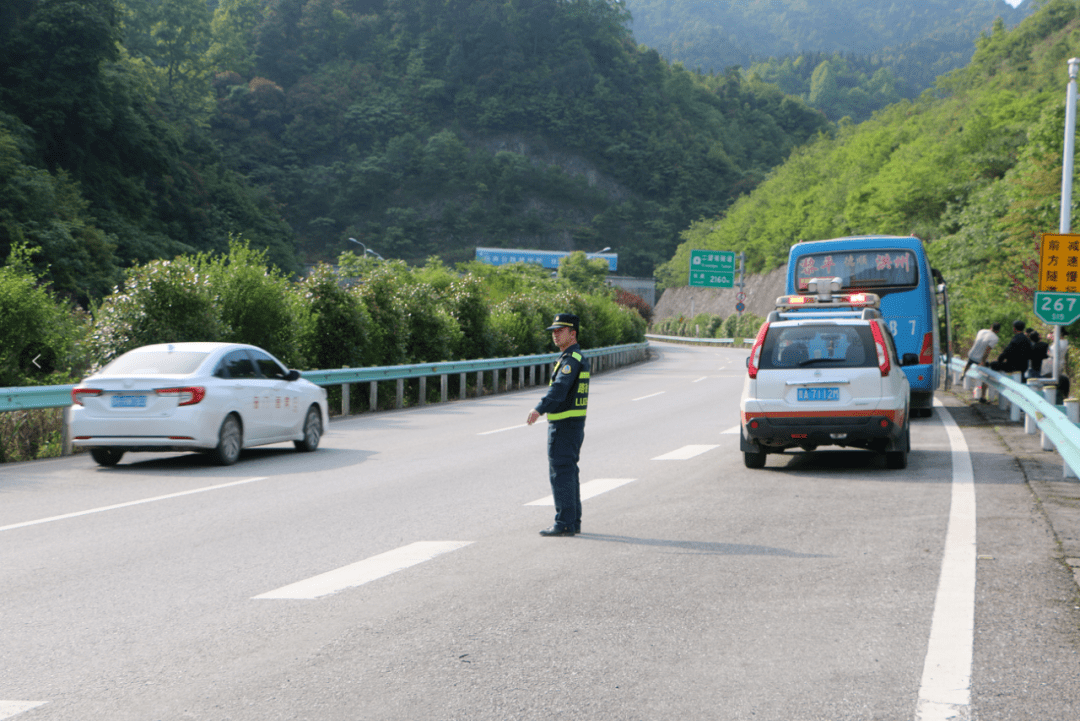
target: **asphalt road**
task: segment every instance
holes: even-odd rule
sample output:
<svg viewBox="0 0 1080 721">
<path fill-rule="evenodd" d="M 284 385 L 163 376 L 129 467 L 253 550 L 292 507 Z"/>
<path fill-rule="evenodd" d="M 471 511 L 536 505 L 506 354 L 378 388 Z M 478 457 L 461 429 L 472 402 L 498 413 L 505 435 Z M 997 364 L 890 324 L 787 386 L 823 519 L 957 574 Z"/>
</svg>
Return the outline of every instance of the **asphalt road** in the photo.
<svg viewBox="0 0 1080 721">
<path fill-rule="evenodd" d="M 334 421 L 316 454 L 297 454 L 289 444 L 247 451 L 237 465 L 220 469 L 198 454 L 130 454 L 114 469 L 99 469 L 86 455 L 0 467 L 0 719 L 146 720 L 591 719 L 766 719 L 916 719 L 950 522 L 953 450 L 940 412 L 914 422 L 909 468 L 891 472 L 876 455 L 848 449 L 772 456 L 762 471 L 744 469 L 735 432 L 746 351 L 656 344 L 658 360 L 593 377 L 582 464 L 584 533 L 574 538 L 541 538 L 536 532 L 551 524 L 543 424 L 523 425 L 540 389 Z M 1049 526 L 1017 465 L 987 429 L 961 427 L 973 469 L 978 535 L 968 704 L 957 717 L 995 720 L 1080 718 L 1077 590 Z"/>
</svg>

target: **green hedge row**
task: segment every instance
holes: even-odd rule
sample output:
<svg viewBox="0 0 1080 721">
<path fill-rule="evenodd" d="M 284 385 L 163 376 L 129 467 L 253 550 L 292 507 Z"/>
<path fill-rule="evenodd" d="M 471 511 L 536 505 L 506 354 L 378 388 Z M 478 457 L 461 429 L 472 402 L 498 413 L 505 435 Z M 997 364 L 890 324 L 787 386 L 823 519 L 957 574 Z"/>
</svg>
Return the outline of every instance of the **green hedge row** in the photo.
<svg viewBox="0 0 1080 721">
<path fill-rule="evenodd" d="M 651 332 L 660 335 L 707 338 L 754 338 L 764 319 L 751 313 L 733 314 L 727 317 L 703 313 L 688 319 L 681 317 L 667 318 L 654 324 Z"/>
<path fill-rule="evenodd" d="M 127 350 L 151 343 L 197 341 L 245 342 L 265 348 L 292 368 L 311 369 L 389 365 L 536 354 L 555 350 L 546 327 L 556 313 L 570 311 L 581 316 L 580 343 L 585 348 L 644 341 L 646 322 L 636 310 L 616 302 L 616 293 L 602 284 L 604 261 L 589 261 L 582 252 L 573 254 L 555 276 L 540 267 L 522 265 L 495 267 L 470 261 L 451 269 L 436 259 L 417 269 L 399 261 L 378 261 L 344 252 L 336 266 L 318 265 L 302 279 L 292 280 L 267 263 L 266 254 L 234 240 L 227 254 L 201 254 L 154 261 L 127 270 L 124 283 L 87 312 L 79 311 L 41 285 L 30 264 L 31 250 L 17 245 L 0 272 L 0 386 L 70 383 Z M 27 363 L 36 356 L 41 369 Z"/>
</svg>

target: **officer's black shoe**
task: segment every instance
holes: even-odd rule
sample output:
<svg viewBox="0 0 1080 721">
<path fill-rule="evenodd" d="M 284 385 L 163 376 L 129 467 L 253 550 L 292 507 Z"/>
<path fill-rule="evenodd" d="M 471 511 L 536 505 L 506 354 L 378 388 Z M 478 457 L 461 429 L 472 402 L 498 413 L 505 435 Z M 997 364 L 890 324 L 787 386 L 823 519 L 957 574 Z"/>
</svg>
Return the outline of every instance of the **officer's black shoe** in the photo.
<svg viewBox="0 0 1080 721">
<path fill-rule="evenodd" d="M 558 536 L 573 536 L 577 533 L 573 528 L 554 525 L 539 532 L 541 536 L 549 537 Z"/>
</svg>

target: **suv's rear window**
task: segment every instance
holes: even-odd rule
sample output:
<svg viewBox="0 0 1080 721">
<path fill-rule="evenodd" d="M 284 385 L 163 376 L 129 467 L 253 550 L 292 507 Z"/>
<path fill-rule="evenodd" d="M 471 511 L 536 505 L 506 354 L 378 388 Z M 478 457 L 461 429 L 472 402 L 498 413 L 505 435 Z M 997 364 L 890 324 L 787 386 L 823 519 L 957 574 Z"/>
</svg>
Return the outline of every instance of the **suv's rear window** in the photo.
<svg viewBox="0 0 1080 721">
<path fill-rule="evenodd" d="M 194 372 L 209 354 L 208 352 L 181 351 L 142 351 L 136 350 L 124 354 L 107 365 L 98 375 L 103 376 L 154 375 L 185 375 Z"/>
<path fill-rule="evenodd" d="M 813 367 L 829 368 L 844 367 L 875 367 L 878 363 L 871 329 L 866 325 L 848 326 L 822 324 L 781 327 L 770 327 L 764 341 L 760 364 L 760 369 L 783 369 Z"/>
</svg>

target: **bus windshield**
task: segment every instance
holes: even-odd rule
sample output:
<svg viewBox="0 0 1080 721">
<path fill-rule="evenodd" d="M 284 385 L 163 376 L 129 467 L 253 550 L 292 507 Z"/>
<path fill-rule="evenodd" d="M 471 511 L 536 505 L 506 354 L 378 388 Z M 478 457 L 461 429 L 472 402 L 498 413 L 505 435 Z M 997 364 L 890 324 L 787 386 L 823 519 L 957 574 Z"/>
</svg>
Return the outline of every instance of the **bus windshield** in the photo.
<svg viewBox="0 0 1080 721">
<path fill-rule="evenodd" d="M 873 249 L 869 250 L 845 253 L 839 252 L 828 252 L 803 255 L 798 258 L 796 277 L 798 291 L 805 291 L 809 280 L 816 277 L 840 277 L 843 289 L 898 288 L 909 288 L 917 286 L 919 282 L 918 264 L 912 251 L 901 249 Z"/>
</svg>

